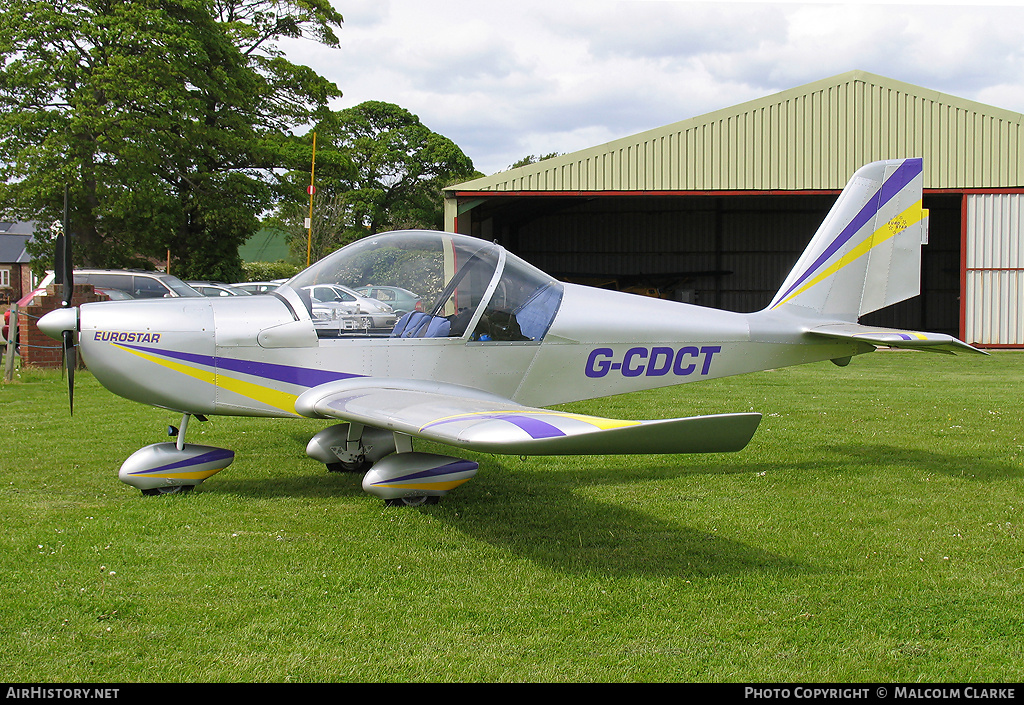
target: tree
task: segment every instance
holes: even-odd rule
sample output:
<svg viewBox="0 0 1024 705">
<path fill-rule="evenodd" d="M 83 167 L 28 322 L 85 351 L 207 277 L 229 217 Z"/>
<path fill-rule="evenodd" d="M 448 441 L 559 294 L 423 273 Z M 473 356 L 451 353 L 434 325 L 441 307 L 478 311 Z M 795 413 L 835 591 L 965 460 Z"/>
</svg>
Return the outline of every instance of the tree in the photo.
<svg viewBox="0 0 1024 705">
<path fill-rule="evenodd" d="M 512 169 L 533 164 L 562 155 L 558 151 L 544 155 L 537 156 L 532 154 L 517 160 L 507 168 Z"/>
<path fill-rule="evenodd" d="M 425 127 L 416 115 L 396 105 L 378 101 L 368 101 L 354 107 L 329 114 L 316 124 L 317 145 L 317 193 L 314 208 L 313 228 L 317 243 L 311 259 L 318 259 L 341 246 L 362 237 L 385 230 L 409 228 L 443 229 L 443 187 L 477 176 L 470 159 L 449 139 Z M 306 254 L 308 232 L 297 225 L 305 216 L 294 205 L 291 210 L 281 209 L 281 221 L 291 224 L 293 249 Z M 333 165 L 330 175 L 321 175 L 321 144 Z"/>
<path fill-rule="evenodd" d="M 325 0 L 51 0 L 0 0 L 0 207 L 11 214 L 50 222 L 59 217 L 65 183 L 70 185 L 70 221 L 81 263 L 119 267 L 172 253 L 174 272 L 189 277 L 232 278 L 241 274 L 237 248 L 258 226 L 258 215 L 272 205 L 279 184 L 273 169 L 294 168 L 309 157 L 288 130 L 312 121 L 340 91 L 334 84 L 284 59 L 275 43 L 280 36 L 309 36 L 328 45 L 338 44 L 333 30 L 343 19 Z"/>
</svg>

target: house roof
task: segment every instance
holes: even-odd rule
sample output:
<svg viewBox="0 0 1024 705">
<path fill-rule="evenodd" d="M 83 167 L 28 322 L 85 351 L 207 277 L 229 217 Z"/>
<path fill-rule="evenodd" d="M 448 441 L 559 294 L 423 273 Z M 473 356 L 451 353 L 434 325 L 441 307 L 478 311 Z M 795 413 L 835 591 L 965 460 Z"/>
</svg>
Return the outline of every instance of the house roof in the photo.
<svg viewBox="0 0 1024 705">
<path fill-rule="evenodd" d="M 0 264 L 16 264 L 29 263 L 31 259 L 26 250 L 25 245 L 32 236 L 24 235 L 8 235 L 0 233 Z"/>
<path fill-rule="evenodd" d="M 31 258 L 26 249 L 26 244 L 32 237 L 35 227 L 35 221 L 0 221 L 0 264 L 23 264 L 31 262 Z"/>
</svg>

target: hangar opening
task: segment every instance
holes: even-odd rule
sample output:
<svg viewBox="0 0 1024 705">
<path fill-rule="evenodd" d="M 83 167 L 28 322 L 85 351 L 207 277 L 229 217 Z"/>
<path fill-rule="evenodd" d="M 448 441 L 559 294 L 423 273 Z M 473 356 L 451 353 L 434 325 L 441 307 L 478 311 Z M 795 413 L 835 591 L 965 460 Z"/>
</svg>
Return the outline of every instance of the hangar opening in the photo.
<svg viewBox="0 0 1024 705">
<path fill-rule="evenodd" d="M 460 218 L 460 231 L 497 242 L 559 279 L 739 312 L 754 312 L 767 306 L 839 194 L 601 196 L 495 197 L 479 200 L 468 223 Z M 922 289 L 925 294 L 863 317 L 866 324 L 902 328 L 923 329 L 957 336 L 959 327 L 961 198 L 956 195 L 926 195 L 924 205 L 930 212 L 930 237 L 922 253 Z"/>
</svg>

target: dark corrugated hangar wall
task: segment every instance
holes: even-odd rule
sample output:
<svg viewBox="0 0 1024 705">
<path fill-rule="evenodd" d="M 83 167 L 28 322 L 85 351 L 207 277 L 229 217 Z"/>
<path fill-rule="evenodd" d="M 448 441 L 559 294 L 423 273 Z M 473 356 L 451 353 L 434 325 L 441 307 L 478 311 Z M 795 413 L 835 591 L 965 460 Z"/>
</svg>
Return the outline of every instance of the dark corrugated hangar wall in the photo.
<svg viewBox="0 0 1024 705">
<path fill-rule="evenodd" d="M 584 196 L 496 199 L 473 211 L 473 233 L 496 241 L 557 278 L 613 288 L 657 289 L 665 297 L 738 312 L 756 311 L 766 306 L 834 202 L 835 195 L 760 195 Z M 864 317 L 866 324 L 935 331 L 957 335 L 959 327 L 961 199 L 959 195 L 925 195 L 924 204 L 930 211 L 930 238 L 922 253 L 922 295 Z"/>
</svg>

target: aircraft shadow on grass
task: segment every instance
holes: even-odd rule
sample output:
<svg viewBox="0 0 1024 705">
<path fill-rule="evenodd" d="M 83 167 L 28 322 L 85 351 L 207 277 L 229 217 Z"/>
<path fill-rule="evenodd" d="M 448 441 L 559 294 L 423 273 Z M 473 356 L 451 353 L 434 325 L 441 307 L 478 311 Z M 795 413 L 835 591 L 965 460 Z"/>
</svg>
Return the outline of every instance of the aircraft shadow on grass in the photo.
<svg viewBox="0 0 1024 705">
<path fill-rule="evenodd" d="M 822 446 L 822 456 L 843 458 L 840 467 L 853 468 L 878 466 L 914 469 L 952 477 L 982 482 L 1024 477 L 1024 468 L 1005 460 L 997 460 L 948 452 L 931 451 L 886 445 L 844 444 Z"/>
<path fill-rule="evenodd" d="M 696 464 L 685 461 L 673 466 L 671 459 L 663 456 L 646 467 L 622 468 L 621 459 L 595 457 L 585 470 L 542 470 L 543 459 L 530 459 L 528 471 L 499 456 L 480 456 L 481 480 L 466 491 L 457 513 L 439 507 L 423 509 L 469 536 L 559 570 L 627 575 L 707 576 L 754 572 L 771 573 L 814 570 L 809 565 L 728 537 L 727 522 L 713 531 L 687 526 L 687 511 L 699 501 L 713 501 L 713 494 L 682 494 L 667 499 L 679 506 L 677 518 L 666 520 L 621 504 L 600 501 L 588 495 L 588 488 L 618 485 L 636 487 L 684 476 L 745 474 L 751 476 L 793 472 L 819 474 L 823 477 L 854 472 L 875 472 L 884 468 L 902 468 L 983 482 L 1024 476 L 1024 471 L 1011 463 L 887 445 L 842 444 L 820 446 L 819 460 L 803 462 L 725 462 Z M 345 501 L 360 496 L 359 475 L 348 473 L 314 474 L 257 480 L 229 479 L 203 490 L 265 497 L 282 496 L 336 497 Z"/>
<path fill-rule="evenodd" d="M 543 565 L 571 572 L 596 572 L 617 575 L 709 576 L 759 571 L 772 573 L 808 569 L 793 560 L 727 537 L 727 525 L 711 531 L 687 526 L 687 508 L 704 499 L 685 494 L 668 500 L 678 505 L 678 518 L 667 520 L 621 504 L 601 501 L 587 495 L 587 487 L 637 483 L 665 478 L 665 467 L 658 467 L 653 478 L 644 467 L 622 470 L 612 461 L 597 460 L 587 470 L 543 472 L 534 458 L 529 472 L 513 466 L 520 461 L 481 456 L 481 480 L 466 492 L 456 512 L 443 506 L 420 509 L 471 537 Z M 361 501 L 360 475 L 348 473 L 313 473 L 300 476 L 246 480 L 235 477 L 201 489 L 203 493 L 232 493 L 257 497 L 282 496 L 338 497 L 339 501 Z M 693 474 L 693 468 L 681 467 L 671 474 Z"/>
</svg>

